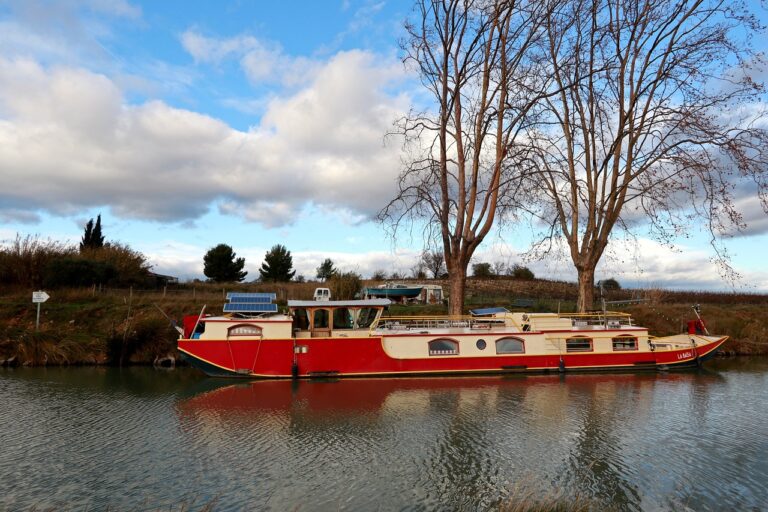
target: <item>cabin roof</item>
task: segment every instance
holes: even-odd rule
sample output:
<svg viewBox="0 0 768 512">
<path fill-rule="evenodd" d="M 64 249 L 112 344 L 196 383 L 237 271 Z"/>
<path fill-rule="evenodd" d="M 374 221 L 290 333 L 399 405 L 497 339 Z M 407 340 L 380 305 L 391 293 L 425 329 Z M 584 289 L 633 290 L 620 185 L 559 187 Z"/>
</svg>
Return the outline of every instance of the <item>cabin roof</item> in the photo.
<svg viewBox="0 0 768 512">
<path fill-rule="evenodd" d="M 333 300 L 317 301 L 295 300 L 288 300 L 288 308 L 313 307 L 382 307 L 389 306 L 392 302 L 388 299 L 368 299 L 364 300 Z"/>
</svg>

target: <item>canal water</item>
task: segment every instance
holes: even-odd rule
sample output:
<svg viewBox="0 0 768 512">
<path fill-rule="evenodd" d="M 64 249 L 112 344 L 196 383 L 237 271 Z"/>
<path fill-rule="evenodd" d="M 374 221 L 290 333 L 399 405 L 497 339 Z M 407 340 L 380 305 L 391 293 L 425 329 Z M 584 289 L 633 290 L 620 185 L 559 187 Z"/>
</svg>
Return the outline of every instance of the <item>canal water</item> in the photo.
<svg viewBox="0 0 768 512">
<path fill-rule="evenodd" d="M 768 510 L 768 359 L 716 359 L 703 370 L 681 373 L 548 375 L 414 379 L 375 379 L 299 382 L 238 382 L 207 379 L 191 369 L 173 370 L 84 368 L 0 370 L 0 510 L 163 510 L 194 509 L 213 503 L 215 510 L 497 510 L 503 502 L 545 496 L 565 502 L 578 497 L 596 510 Z"/>
</svg>

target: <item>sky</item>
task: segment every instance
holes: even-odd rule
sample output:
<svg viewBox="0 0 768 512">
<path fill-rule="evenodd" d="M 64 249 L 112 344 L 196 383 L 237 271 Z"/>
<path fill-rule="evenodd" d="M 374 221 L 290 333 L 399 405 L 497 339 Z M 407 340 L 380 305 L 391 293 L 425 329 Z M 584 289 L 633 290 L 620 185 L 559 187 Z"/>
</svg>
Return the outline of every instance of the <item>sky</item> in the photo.
<svg viewBox="0 0 768 512">
<path fill-rule="evenodd" d="M 312 279 L 321 261 L 329 256 L 339 268 L 368 276 L 376 270 L 410 272 L 425 244 L 418 229 L 393 239 L 372 218 L 393 196 L 402 156 L 399 141 L 387 136 L 395 120 L 424 98 L 417 79 L 402 63 L 398 43 L 411 10 L 411 1 L 230 1 L 208 2 L 101 0 L 0 0 L 0 215 L 0 240 L 10 240 L 19 233 L 77 242 L 87 221 L 101 213 L 105 238 L 128 244 L 146 255 L 154 271 L 187 279 L 203 278 L 203 254 L 218 243 L 230 244 L 246 261 L 249 279 L 256 277 L 265 252 L 277 242 L 291 250 L 298 273 Z M 768 292 L 768 273 L 762 253 L 768 246 L 768 219 L 750 203 L 743 205 L 750 228 L 726 244 L 742 280 L 727 283 L 720 278 L 705 234 L 694 232 L 671 249 L 643 236 L 632 242 L 617 240 L 599 268 L 597 279 L 611 277 L 633 286 Z M 525 263 L 539 276 L 572 281 L 576 274 L 567 258 L 523 262 L 520 255 L 531 242 L 528 227 L 522 224 L 495 231 L 480 248 L 474 261 Z"/>
</svg>

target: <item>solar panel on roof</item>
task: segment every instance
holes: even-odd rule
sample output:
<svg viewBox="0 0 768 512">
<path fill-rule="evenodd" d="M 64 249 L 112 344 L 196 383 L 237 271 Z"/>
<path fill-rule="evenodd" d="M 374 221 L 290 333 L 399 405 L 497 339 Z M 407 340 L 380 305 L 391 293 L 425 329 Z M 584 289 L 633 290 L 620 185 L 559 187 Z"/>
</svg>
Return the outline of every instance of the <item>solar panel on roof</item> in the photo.
<svg viewBox="0 0 768 512">
<path fill-rule="evenodd" d="M 247 302 L 237 302 L 235 303 L 229 303 L 224 305 L 223 311 L 226 313 L 276 313 L 279 307 L 275 304 L 270 304 Z"/>
<path fill-rule="evenodd" d="M 230 302 L 245 303 L 270 303 L 276 299 L 276 293 L 251 293 L 229 292 L 226 297 Z"/>
</svg>

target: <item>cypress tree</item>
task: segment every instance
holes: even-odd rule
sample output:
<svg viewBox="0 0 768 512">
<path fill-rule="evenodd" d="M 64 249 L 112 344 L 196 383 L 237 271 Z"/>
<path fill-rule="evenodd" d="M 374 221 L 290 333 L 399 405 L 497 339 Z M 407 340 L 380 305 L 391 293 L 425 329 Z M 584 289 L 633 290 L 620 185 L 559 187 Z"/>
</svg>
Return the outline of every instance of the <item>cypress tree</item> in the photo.
<svg viewBox="0 0 768 512">
<path fill-rule="evenodd" d="M 104 237 L 102 233 L 101 222 L 101 216 L 99 214 L 94 225 L 94 219 L 91 218 L 85 226 L 84 233 L 80 243 L 80 250 L 81 252 L 88 249 L 96 249 L 104 247 Z"/>
</svg>

